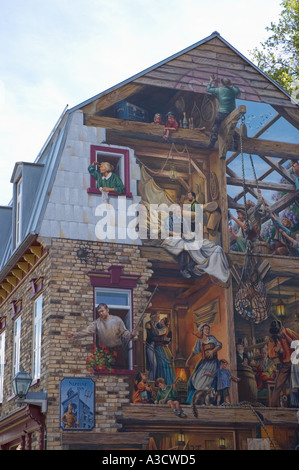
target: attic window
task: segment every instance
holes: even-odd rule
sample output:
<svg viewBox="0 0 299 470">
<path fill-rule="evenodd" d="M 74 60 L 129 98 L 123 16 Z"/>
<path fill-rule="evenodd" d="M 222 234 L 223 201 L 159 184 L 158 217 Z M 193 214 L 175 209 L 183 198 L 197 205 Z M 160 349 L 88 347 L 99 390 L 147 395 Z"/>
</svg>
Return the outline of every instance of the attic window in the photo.
<svg viewBox="0 0 299 470">
<path fill-rule="evenodd" d="M 113 165 L 114 169 L 113 173 L 114 173 L 120 178 L 124 185 L 125 189 L 124 193 L 120 193 L 113 191 L 109 191 L 109 196 L 121 196 L 132 197 L 132 193 L 130 191 L 130 163 L 129 150 L 125 149 L 116 148 L 103 146 L 99 146 L 91 145 L 90 156 L 90 166 L 95 162 L 101 163 L 102 162 L 107 162 Z M 90 175 L 90 186 L 87 190 L 88 193 L 97 194 L 101 194 L 101 190 L 97 186 L 97 182 L 96 178 Z"/>
</svg>

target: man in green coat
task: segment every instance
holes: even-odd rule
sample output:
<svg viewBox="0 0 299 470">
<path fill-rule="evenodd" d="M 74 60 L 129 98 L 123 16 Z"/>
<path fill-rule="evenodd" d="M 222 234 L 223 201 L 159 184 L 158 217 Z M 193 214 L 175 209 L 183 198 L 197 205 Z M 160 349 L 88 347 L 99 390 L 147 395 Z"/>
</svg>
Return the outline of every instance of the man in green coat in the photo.
<svg viewBox="0 0 299 470">
<path fill-rule="evenodd" d="M 112 191 L 119 194 L 123 194 L 125 192 L 125 188 L 123 183 L 121 179 L 113 172 L 114 168 L 109 162 L 103 162 L 99 163 L 95 162 L 87 168 L 89 172 L 97 181 L 97 188 L 104 192 L 108 192 Z"/>
<path fill-rule="evenodd" d="M 221 79 L 223 86 L 219 87 L 213 87 L 214 78 L 210 76 L 210 80 L 206 88 L 207 92 L 214 94 L 218 97 L 219 104 L 215 120 L 212 127 L 211 131 L 210 142 L 208 147 L 213 148 L 217 140 L 219 131 L 221 124 L 224 120 L 236 107 L 236 98 L 240 93 L 240 89 L 236 86 L 231 83 L 230 79 L 226 78 Z M 237 150 L 237 142 L 238 141 L 234 140 L 235 146 Z"/>
</svg>

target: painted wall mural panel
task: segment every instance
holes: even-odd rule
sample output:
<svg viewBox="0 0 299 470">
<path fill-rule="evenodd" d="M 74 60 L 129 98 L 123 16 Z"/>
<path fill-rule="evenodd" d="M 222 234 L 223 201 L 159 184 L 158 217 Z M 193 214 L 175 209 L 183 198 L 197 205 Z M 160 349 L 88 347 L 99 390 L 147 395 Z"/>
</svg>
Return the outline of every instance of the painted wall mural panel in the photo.
<svg viewBox="0 0 299 470">
<path fill-rule="evenodd" d="M 95 384 L 93 380 L 89 378 L 74 378 L 66 377 L 60 381 L 60 427 L 64 430 L 90 431 L 94 428 L 95 422 Z"/>
</svg>

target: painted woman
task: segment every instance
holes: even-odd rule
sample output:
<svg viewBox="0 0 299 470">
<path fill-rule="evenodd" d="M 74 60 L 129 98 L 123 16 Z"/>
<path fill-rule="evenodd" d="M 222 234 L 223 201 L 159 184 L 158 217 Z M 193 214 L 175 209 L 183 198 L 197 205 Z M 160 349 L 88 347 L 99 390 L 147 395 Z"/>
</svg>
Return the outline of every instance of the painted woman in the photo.
<svg viewBox="0 0 299 470">
<path fill-rule="evenodd" d="M 172 354 L 170 350 L 169 345 L 172 339 L 172 333 L 169 327 L 169 319 L 165 316 L 160 322 L 162 328 L 165 332 L 161 339 L 156 342 L 156 346 L 157 372 L 157 377 L 163 377 L 167 385 L 171 385 L 175 379 L 175 370 L 173 358 Z"/>
<path fill-rule="evenodd" d="M 199 337 L 195 344 L 191 353 L 186 362 L 186 367 L 188 367 L 191 359 L 197 355 L 201 356 L 192 373 L 188 382 L 188 395 L 187 402 L 191 403 L 193 394 L 197 390 L 209 389 L 211 386 L 216 389 L 214 375 L 219 366 L 219 363 L 217 353 L 222 347 L 222 343 L 217 340 L 214 336 L 210 334 L 211 326 L 207 323 L 202 323 L 199 328 Z"/>
</svg>

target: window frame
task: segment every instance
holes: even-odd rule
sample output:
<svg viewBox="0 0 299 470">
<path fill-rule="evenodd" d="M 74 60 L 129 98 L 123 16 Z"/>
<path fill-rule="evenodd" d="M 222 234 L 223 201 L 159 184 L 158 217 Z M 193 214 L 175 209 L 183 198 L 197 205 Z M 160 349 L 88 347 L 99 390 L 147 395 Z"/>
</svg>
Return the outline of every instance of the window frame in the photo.
<svg viewBox="0 0 299 470">
<path fill-rule="evenodd" d="M 14 320 L 13 341 L 13 361 L 12 366 L 13 378 L 20 370 L 21 347 L 22 320 L 22 316 L 20 315 Z"/>
<path fill-rule="evenodd" d="M 33 329 L 32 352 L 32 379 L 35 381 L 39 380 L 41 375 L 41 360 L 42 338 L 42 329 L 43 307 L 44 305 L 43 300 L 43 296 L 42 294 L 35 298 L 34 302 L 33 313 Z M 39 301 L 41 304 L 38 314 L 37 311 Z"/>
<path fill-rule="evenodd" d="M 107 161 L 111 161 L 112 158 L 118 158 L 122 168 L 121 175 L 118 175 L 121 177 L 125 187 L 125 191 L 123 194 L 119 194 L 113 191 L 109 191 L 109 196 L 124 196 L 128 198 L 132 197 L 132 194 L 130 190 L 130 156 L 129 149 L 126 149 L 114 147 L 110 147 L 95 145 L 91 145 L 90 150 L 90 166 L 94 161 L 99 161 L 98 155 L 102 155 L 107 157 Z M 101 195 L 103 193 L 96 186 L 96 182 L 95 178 L 90 175 L 90 186 L 87 190 L 88 193 Z"/>
<path fill-rule="evenodd" d="M 102 292 L 105 293 L 127 293 L 128 304 L 126 305 L 109 304 L 103 300 L 103 303 L 107 303 L 109 310 L 113 310 L 112 314 L 120 317 L 124 322 L 126 328 L 131 332 L 133 328 L 133 300 L 132 289 L 128 288 L 117 287 L 99 286 L 95 286 L 94 289 L 94 320 L 96 320 L 96 315 L 95 311 L 98 304 L 102 302 L 102 301 L 98 299 L 97 294 Z M 113 374 L 135 374 L 134 367 L 134 348 L 131 346 L 128 350 L 128 368 L 124 369 L 114 369 Z M 127 310 L 128 322 L 124 320 L 121 316 L 117 314 L 116 310 Z M 130 344 L 132 341 L 130 339 Z"/>
</svg>

